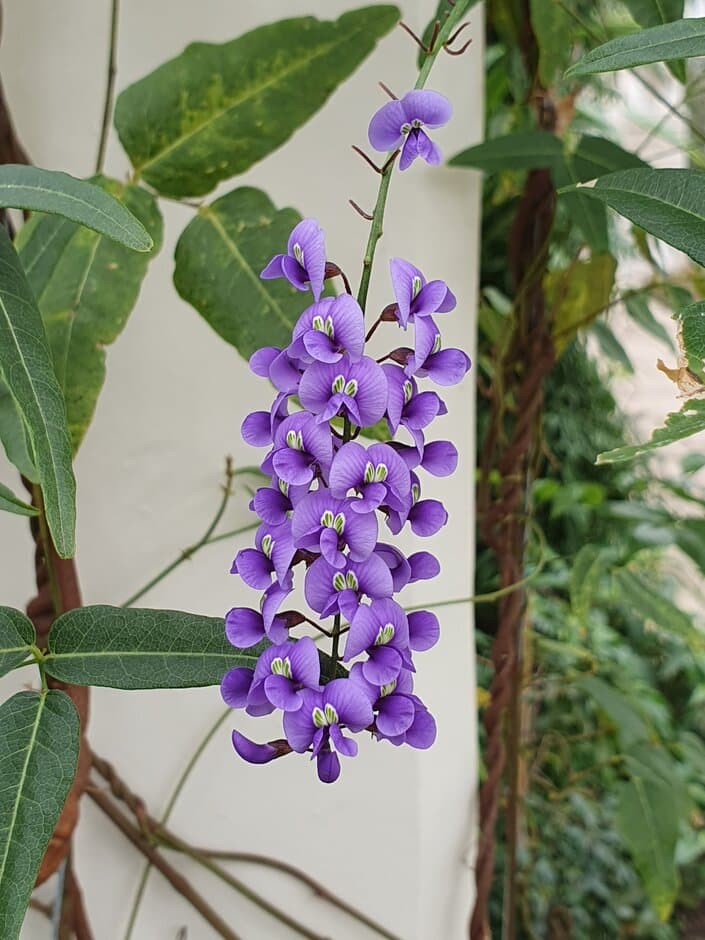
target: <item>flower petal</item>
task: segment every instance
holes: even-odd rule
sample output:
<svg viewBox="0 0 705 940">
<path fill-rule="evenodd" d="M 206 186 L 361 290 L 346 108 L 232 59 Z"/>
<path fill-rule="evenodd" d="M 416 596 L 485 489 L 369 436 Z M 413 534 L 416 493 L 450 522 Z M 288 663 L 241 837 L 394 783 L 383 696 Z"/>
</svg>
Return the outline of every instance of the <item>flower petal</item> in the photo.
<svg viewBox="0 0 705 940">
<path fill-rule="evenodd" d="M 352 731 L 360 731 L 372 723 L 373 717 L 372 707 L 368 698 L 355 684 L 346 679 L 333 679 L 324 687 L 322 697 L 323 703 L 332 705 L 338 716 L 340 724 L 344 724 Z"/>
<path fill-rule="evenodd" d="M 399 321 L 405 329 L 409 319 L 411 303 L 414 298 L 414 280 L 418 280 L 422 287 L 426 284 L 426 280 L 421 271 L 411 263 L 400 258 L 391 258 L 390 263 L 390 272 L 393 290 L 399 310 Z"/>
<path fill-rule="evenodd" d="M 443 126 L 449 121 L 452 115 L 452 105 L 446 97 L 435 91 L 423 89 L 415 89 L 406 93 L 400 101 L 407 121 L 410 123 L 414 120 L 419 120 L 425 125 L 432 128 Z"/>
<path fill-rule="evenodd" d="M 386 103 L 373 115 L 368 128 L 368 138 L 372 147 L 381 152 L 395 150 L 401 143 L 403 139 L 401 127 L 407 120 L 404 108 L 401 102 L 397 100 L 393 100 Z"/>
<path fill-rule="evenodd" d="M 409 643 L 412 650 L 417 651 L 424 651 L 433 647 L 438 641 L 440 634 L 440 625 L 437 616 L 430 611 L 420 610 L 408 613 L 409 635 Z"/>
<path fill-rule="evenodd" d="M 232 740 L 233 746 L 238 755 L 248 762 L 255 764 L 264 764 L 283 755 L 286 751 L 271 744 L 258 744 L 250 740 L 235 730 L 232 733 Z"/>
<path fill-rule="evenodd" d="M 233 708 L 244 708 L 247 702 L 247 698 L 250 690 L 254 673 L 252 669 L 242 667 L 238 667 L 230 670 L 226 673 L 221 682 L 220 689 L 222 698 L 226 704 Z"/>
<path fill-rule="evenodd" d="M 292 682 L 283 675 L 272 675 L 266 677 L 263 684 L 265 693 L 267 698 L 271 704 L 285 712 L 291 712 L 299 710 L 303 704 L 303 700 L 301 696 L 297 694 L 292 685 Z"/>
<path fill-rule="evenodd" d="M 265 635 L 262 617 L 257 611 L 247 608 L 232 608 L 227 615 L 225 622 L 225 632 L 228 640 L 235 647 L 246 649 L 259 643 Z"/>
<path fill-rule="evenodd" d="M 329 750 L 321 750 L 317 756 L 317 771 L 319 779 L 324 783 L 332 783 L 336 781 L 340 774 L 340 762 L 336 753 Z"/>
<path fill-rule="evenodd" d="M 358 752 L 358 747 L 357 742 L 352 739 L 345 736 L 342 732 L 338 725 L 333 725 L 330 730 L 330 738 L 337 752 L 348 757 L 355 757 Z"/>
<path fill-rule="evenodd" d="M 378 705 L 378 714 L 376 720 L 376 726 L 379 732 L 385 735 L 394 736 L 402 734 L 410 727 L 413 722 L 415 714 L 414 702 L 406 696 L 393 694 L 380 699 Z"/>
<path fill-rule="evenodd" d="M 437 441 L 426 444 L 421 464 L 425 470 L 435 476 L 440 477 L 448 476 L 455 472 L 458 462 L 458 451 L 450 441 Z"/>
</svg>

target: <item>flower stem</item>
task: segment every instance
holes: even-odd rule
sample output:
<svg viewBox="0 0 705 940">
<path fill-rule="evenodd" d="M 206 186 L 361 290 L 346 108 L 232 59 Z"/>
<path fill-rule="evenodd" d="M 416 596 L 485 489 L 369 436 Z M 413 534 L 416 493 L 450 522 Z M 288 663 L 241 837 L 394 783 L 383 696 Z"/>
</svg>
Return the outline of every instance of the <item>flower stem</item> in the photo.
<svg viewBox="0 0 705 940">
<path fill-rule="evenodd" d="M 225 475 L 222 498 L 214 517 L 201 538 L 196 542 L 182 551 L 179 556 L 166 566 L 157 574 L 119 606 L 124 607 L 129 607 L 140 599 L 184 562 L 190 559 L 204 546 L 218 540 L 211 537 L 221 520 L 233 492 L 232 481 L 240 473 L 232 469 L 232 460 L 229 456 L 226 460 Z M 229 534 L 239 534 L 239 531 L 248 531 L 250 526 Z"/>
<path fill-rule="evenodd" d="M 396 154 L 394 154 L 386 163 L 382 171 L 377 199 L 375 205 L 363 263 L 363 268 L 357 298 L 359 304 L 364 314 L 366 305 L 374 260 L 377 245 L 383 233 L 383 220 Z M 432 51 L 427 54 L 419 71 L 414 89 L 423 89 L 437 57 L 443 47 L 474 0 L 456 0 L 455 5 L 451 7 L 440 29 Z"/>
<path fill-rule="evenodd" d="M 95 167 L 96 174 L 102 172 L 105 156 L 113 107 L 116 72 L 117 43 L 118 37 L 119 0 L 112 0 L 109 41 L 109 53 L 102 121 Z"/>
</svg>

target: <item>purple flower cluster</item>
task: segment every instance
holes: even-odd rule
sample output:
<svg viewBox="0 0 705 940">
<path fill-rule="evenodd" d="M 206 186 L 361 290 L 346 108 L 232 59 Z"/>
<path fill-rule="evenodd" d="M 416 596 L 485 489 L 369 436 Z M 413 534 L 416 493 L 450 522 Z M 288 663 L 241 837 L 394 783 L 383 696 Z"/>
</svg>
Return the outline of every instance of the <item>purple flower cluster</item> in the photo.
<svg viewBox="0 0 705 940">
<path fill-rule="evenodd" d="M 299 316 L 287 348 L 264 347 L 250 358 L 251 370 L 270 381 L 276 393 L 270 410 L 250 413 L 241 426 L 245 442 L 268 449 L 260 467 L 270 482 L 256 491 L 251 506 L 261 521 L 252 547 L 239 551 L 230 569 L 261 594 L 259 609 L 235 607 L 226 617 L 226 636 L 238 649 L 260 646 L 255 668 L 237 667 L 225 674 L 221 688 L 225 702 L 256 717 L 282 711 L 284 739 L 258 745 L 233 731 L 234 749 L 247 761 L 262 764 L 292 751 L 312 753 L 322 782 L 333 782 L 340 775 L 339 755 L 354 756 L 359 746 L 351 735 L 364 731 L 395 744 L 427 749 L 436 737 L 435 721 L 413 690 L 414 653 L 432 648 L 439 636 L 439 622 L 431 611 L 406 612 L 394 598 L 408 584 L 438 575 L 438 559 L 424 550 L 407 556 L 383 538 L 382 523 L 394 537 L 408 525 L 415 536 L 434 536 L 448 519 L 440 501 L 421 498 L 421 469 L 438 477 L 453 473 L 458 453 L 451 442 L 427 440 L 432 420 L 448 410 L 436 390 L 418 388 L 425 377 L 441 387 L 458 383 L 471 365 L 461 349 L 443 349 L 434 317 L 454 309 L 456 299 L 442 280 L 428 281 L 416 266 L 397 258 L 390 263 L 394 303 L 385 308 L 371 332 L 384 321 L 395 321 L 404 331 L 413 326 L 413 347 L 400 346 L 378 360 L 367 355 L 363 310 L 351 295 L 322 296 L 327 267 L 323 234 L 315 220 L 305 219 L 292 230 L 285 254 L 275 255 L 260 276 L 285 278 L 299 290 L 311 290 L 314 302 Z M 301 571 L 308 612 L 284 609 L 297 570 Z M 293 636 L 294 629 L 302 626 L 333 638 L 332 656 L 322 655 L 310 635 Z M 383 424 L 390 437 L 384 444 L 365 441 L 365 430 Z M 389 125 L 391 120 L 377 113 L 370 126 Z"/>
</svg>

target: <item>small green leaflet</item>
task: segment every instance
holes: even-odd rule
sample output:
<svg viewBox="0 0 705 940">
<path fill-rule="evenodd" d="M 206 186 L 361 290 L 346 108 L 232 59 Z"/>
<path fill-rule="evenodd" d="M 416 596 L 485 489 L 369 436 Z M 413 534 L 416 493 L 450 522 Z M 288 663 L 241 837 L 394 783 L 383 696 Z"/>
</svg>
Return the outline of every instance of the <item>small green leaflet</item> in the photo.
<svg viewBox="0 0 705 940">
<path fill-rule="evenodd" d="M 592 697 L 601 710 L 606 714 L 617 733 L 621 748 L 625 750 L 640 742 L 648 740 L 650 735 L 649 728 L 632 701 L 622 692 L 601 678 L 592 675 L 581 677 L 577 680 L 577 685 L 585 692 Z"/>
<path fill-rule="evenodd" d="M 31 645 L 35 642 L 35 630 L 30 620 L 21 612 L 12 608 L 0 606 L 0 676 L 4 675 L 28 657 Z"/>
<path fill-rule="evenodd" d="M 6 385 L 23 420 L 35 459 L 36 468 L 44 499 L 46 517 L 57 552 L 62 557 L 70 557 L 74 554 L 75 534 L 75 482 L 71 463 L 72 453 L 64 400 L 57 381 L 43 323 L 15 250 L 3 228 L 0 232 L 0 376 Z"/>
<path fill-rule="evenodd" d="M 29 516 L 33 516 L 37 515 L 37 509 L 19 498 L 6 486 L 0 483 L 0 511 L 4 511 L 20 515 Z"/>
<path fill-rule="evenodd" d="M 679 829 L 678 805 L 673 798 L 672 784 L 658 780 L 650 775 L 640 776 L 635 774 L 625 781 L 619 781 L 616 786 L 617 806 L 616 820 L 619 832 L 633 859 L 647 894 L 660 920 L 664 922 L 669 919 L 678 891 L 678 876 L 675 860 L 675 852 Z"/>
<path fill-rule="evenodd" d="M 151 250 L 153 240 L 140 222 L 127 208 L 109 194 L 93 184 L 56 171 L 51 171 L 31 166 L 7 164 L 0 166 L 0 207 L 10 207 L 58 215 L 71 220 L 110 238 L 134 250 L 142 252 Z"/>
<path fill-rule="evenodd" d="M 653 63 L 696 57 L 705 55 L 705 18 L 687 18 L 640 31 L 608 41 L 594 49 L 566 71 L 566 77 L 578 77 L 603 72 L 625 69 Z"/>
<path fill-rule="evenodd" d="M 19 692 L 0 706 L 0 936 L 5 940 L 17 940 L 19 935 L 39 867 L 74 778 L 79 751 L 79 722 L 77 712 L 70 698 L 62 691 L 52 690 L 45 693 L 25 691 Z"/>
<path fill-rule="evenodd" d="M 693 399 L 685 403 L 681 411 L 669 414 L 663 427 L 655 430 L 652 435 L 650 441 L 639 444 L 623 446 L 601 454 L 597 457 L 596 464 L 613 463 L 629 460 L 688 437 L 701 432 L 705 430 L 705 400 L 699 399 Z"/>
<path fill-rule="evenodd" d="M 55 216 L 35 215 L 19 233 L 16 245 L 30 285 L 38 302 L 52 352 L 56 373 L 65 397 L 68 422 L 74 450 L 78 448 L 89 426 L 106 375 L 106 349 L 121 333 L 134 306 L 149 263 L 161 246 L 162 220 L 155 198 L 143 188 L 98 176 L 95 187 L 118 196 L 150 233 L 154 249 L 148 253 L 137 253 L 95 232 Z"/>
</svg>

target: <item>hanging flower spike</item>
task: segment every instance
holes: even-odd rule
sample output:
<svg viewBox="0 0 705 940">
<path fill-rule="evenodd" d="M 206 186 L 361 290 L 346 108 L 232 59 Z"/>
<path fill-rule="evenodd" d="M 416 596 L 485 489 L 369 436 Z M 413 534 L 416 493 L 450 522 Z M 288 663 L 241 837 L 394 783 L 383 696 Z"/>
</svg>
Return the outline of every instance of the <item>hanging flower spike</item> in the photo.
<svg viewBox="0 0 705 940">
<path fill-rule="evenodd" d="M 450 121 L 452 110 L 450 103 L 444 96 L 437 92 L 416 89 L 406 93 L 400 100 L 389 101 L 378 110 L 372 118 L 368 130 L 369 143 L 378 151 L 387 152 L 394 150 L 401 146 L 402 150 L 399 166 L 401 170 L 408 168 L 416 157 L 422 157 L 428 164 L 437 165 L 441 162 L 441 154 L 439 149 L 426 134 L 422 127 L 438 128 Z"/>
<path fill-rule="evenodd" d="M 320 299 L 324 282 L 326 257 L 324 235 L 316 220 L 307 218 L 298 223 L 292 231 L 287 244 L 287 253 L 275 255 L 259 275 L 263 279 L 286 278 L 294 287 L 301 291 L 307 290 L 309 285 L 316 301 Z"/>
</svg>

